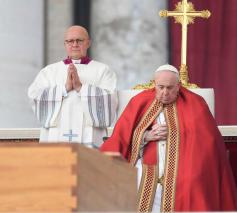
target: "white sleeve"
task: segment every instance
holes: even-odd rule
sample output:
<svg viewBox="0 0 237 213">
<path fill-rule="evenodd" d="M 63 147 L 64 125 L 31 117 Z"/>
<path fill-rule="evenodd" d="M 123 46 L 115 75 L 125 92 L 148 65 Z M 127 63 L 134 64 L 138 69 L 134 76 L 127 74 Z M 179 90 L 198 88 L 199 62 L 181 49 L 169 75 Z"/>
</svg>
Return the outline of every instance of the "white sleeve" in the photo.
<svg viewBox="0 0 237 213">
<path fill-rule="evenodd" d="M 34 113 L 41 124 L 44 128 L 48 128 L 51 127 L 56 126 L 57 118 L 61 108 L 62 102 L 64 96 L 68 96 L 64 85 L 58 85 L 50 86 L 46 76 L 43 69 L 40 72 L 34 81 L 30 86 L 28 90 L 28 97 L 30 98 L 30 102 L 33 109 Z"/>
<path fill-rule="evenodd" d="M 139 158 L 142 158 L 143 156 L 144 148 L 147 144 L 148 142 L 144 140 L 145 135 L 147 131 L 145 131 L 142 138 L 142 141 L 139 148 Z"/>
<path fill-rule="evenodd" d="M 115 90 L 116 90 L 117 81 L 117 77 L 115 73 L 116 72 L 111 71 L 109 67 L 106 65 L 105 65 L 102 70 L 103 73 L 100 78 L 99 84 L 95 86 L 98 86 L 99 88 L 107 90 L 111 92 Z"/>
<path fill-rule="evenodd" d="M 92 85 L 86 84 L 84 84 L 81 89 L 80 93 L 82 104 L 83 109 L 86 119 L 87 124 L 91 126 L 104 128 L 112 125 L 113 122 L 116 116 L 117 104 L 118 103 L 117 96 L 117 92 L 111 92 L 105 89 L 102 89 L 98 87 Z"/>
</svg>

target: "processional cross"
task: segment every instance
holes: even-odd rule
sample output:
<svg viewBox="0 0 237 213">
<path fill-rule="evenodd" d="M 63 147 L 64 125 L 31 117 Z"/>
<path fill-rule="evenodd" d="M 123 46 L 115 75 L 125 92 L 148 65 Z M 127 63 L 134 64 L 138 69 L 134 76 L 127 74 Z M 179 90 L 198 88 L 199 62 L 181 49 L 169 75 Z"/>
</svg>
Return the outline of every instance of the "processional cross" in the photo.
<svg viewBox="0 0 237 213">
<path fill-rule="evenodd" d="M 192 84 L 188 82 L 189 78 L 188 77 L 188 71 L 186 62 L 187 56 L 187 38 L 188 24 L 193 24 L 196 17 L 207 18 L 209 18 L 211 14 L 210 11 L 206 10 L 200 11 L 196 11 L 193 4 L 187 0 L 181 0 L 183 1 L 177 3 L 174 11 L 161 10 L 159 14 L 162 17 L 174 17 L 175 19 L 175 23 L 180 23 L 182 26 L 182 31 L 181 52 L 181 59 L 180 72 L 180 76 L 181 82 L 184 87 L 193 88 L 198 87 L 194 84 Z"/>
</svg>

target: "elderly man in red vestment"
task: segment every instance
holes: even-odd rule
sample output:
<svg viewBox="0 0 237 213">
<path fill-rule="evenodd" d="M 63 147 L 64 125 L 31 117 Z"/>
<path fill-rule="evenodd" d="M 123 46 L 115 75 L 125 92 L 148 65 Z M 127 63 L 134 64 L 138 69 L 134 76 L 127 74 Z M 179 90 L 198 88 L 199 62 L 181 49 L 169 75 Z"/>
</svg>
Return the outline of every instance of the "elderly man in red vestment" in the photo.
<svg viewBox="0 0 237 213">
<path fill-rule="evenodd" d="M 176 68 L 170 65 L 162 65 L 155 71 L 155 88 L 144 91 L 132 98 L 117 122 L 112 135 L 101 147 L 101 151 L 114 154 L 119 153 L 133 165 L 138 168 L 138 180 L 139 184 L 138 197 L 138 211 L 142 212 L 177 211 L 237 211 L 237 197 L 236 188 L 227 157 L 225 147 L 222 138 L 215 121 L 204 99 L 198 95 L 180 86 L 179 79 L 179 74 Z"/>
</svg>

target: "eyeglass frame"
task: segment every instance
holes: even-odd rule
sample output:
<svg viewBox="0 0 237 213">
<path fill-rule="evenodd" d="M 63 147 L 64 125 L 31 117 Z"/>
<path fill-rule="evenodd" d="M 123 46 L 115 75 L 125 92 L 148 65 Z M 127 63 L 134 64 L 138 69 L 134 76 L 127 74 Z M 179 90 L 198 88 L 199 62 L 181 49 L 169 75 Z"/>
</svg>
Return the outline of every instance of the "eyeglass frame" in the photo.
<svg viewBox="0 0 237 213">
<path fill-rule="evenodd" d="M 73 46 L 74 44 L 75 41 L 77 45 L 82 45 L 83 44 L 85 40 L 88 40 L 86 39 L 81 39 L 77 38 L 79 39 L 68 39 L 64 41 L 68 46 Z"/>
</svg>

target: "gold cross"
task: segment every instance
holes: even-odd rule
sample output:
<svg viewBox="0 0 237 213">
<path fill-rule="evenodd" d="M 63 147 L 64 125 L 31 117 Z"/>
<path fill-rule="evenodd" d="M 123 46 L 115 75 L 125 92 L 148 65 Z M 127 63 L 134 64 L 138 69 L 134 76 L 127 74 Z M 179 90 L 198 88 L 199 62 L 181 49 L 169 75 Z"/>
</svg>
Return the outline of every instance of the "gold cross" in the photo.
<svg viewBox="0 0 237 213">
<path fill-rule="evenodd" d="M 188 81 L 188 72 L 186 63 L 187 53 L 187 33 L 188 27 L 187 29 L 188 24 L 193 24 L 196 17 L 207 18 L 209 18 L 211 14 L 210 11 L 206 10 L 200 11 L 196 11 L 193 4 L 187 0 L 181 0 L 183 1 L 177 3 L 174 11 L 161 10 L 159 14 L 162 17 L 174 17 L 175 19 L 175 23 L 180 23 L 182 26 L 182 31 L 181 52 L 181 57 L 180 76 L 181 82 L 183 86 L 190 88 L 194 88 L 198 87 L 194 84 L 190 84 Z"/>
</svg>

